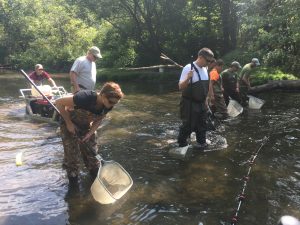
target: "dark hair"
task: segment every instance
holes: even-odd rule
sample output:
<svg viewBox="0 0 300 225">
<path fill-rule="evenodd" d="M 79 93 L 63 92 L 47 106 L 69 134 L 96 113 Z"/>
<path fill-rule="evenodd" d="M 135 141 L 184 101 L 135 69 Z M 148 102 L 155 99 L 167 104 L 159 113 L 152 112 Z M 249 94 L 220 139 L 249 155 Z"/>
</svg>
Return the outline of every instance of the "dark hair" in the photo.
<svg viewBox="0 0 300 225">
<path fill-rule="evenodd" d="M 223 66 L 224 65 L 224 61 L 222 59 L 218 59 L 216 62 L 216 66 Z"/>
<path fill-rule="evenodd" d="M 106 82 L 103 86 L 101 90 L 100 89 L 100 94 L 104 94 L 107 98 L 115 98 L 119 100 L 120 99 L 124 97 L 124 95 L 120 87 L 117 83 L 111 82 Z"/>
<path fill-rule="evenodd" d="M 213 58 L 214 56 L 214 54 L 211 49 L 205 47 L 205 48 L 200 49 L 198 53 L 198 56 L 204 56 L 205 58 L 210 57 L 208 58 Z"/>
</svg>

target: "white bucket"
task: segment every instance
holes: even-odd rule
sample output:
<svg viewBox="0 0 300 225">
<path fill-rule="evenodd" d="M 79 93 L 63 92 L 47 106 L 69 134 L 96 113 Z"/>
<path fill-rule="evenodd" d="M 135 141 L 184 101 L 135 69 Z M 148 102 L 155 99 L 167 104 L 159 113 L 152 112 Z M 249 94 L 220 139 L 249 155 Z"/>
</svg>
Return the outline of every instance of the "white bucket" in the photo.
<svg viewBox="0 0 300 225">
<path fill-rule="evenodd" d="M 265 101 L 263 100 L 250 95 L 248 95 L 249 99 L 249 108 L 252 109 L 259 109 L 264 105 Z"/>
<path fill-rule="evenodd" d="M 230 117 L 235 117 L 242 113 L 243 111 L 243 107 L 235 100 L 230 99 L 229 103 L 227 107 L 227 112 Z"/>
<path fill-rule="evenodd" d="M 47 95 L 50 96 L 52 95 L 52 90 L 51 86 L 47 85 L 43 85 L 41 86 L 37 86 L 37 87 L 43 94 L 47 96 Z M 37 91 L 35 87 L 32 86 L 31 90 L 31 94 L 32 96 L 37 97 L 41 96 L 41 94 Z"/>
<path fill-rule="evenodd" d="M 107 162 L 99 169 L 97 177 L 93 183 L 91 187 L 91 192 L 94 199 L 98 202 L 102 204 L 110 204 L 121 198 L 132 186 L 133 182 L 130 176 L 122 166 L 116 162 L 112 161 Z"/>
</svg>

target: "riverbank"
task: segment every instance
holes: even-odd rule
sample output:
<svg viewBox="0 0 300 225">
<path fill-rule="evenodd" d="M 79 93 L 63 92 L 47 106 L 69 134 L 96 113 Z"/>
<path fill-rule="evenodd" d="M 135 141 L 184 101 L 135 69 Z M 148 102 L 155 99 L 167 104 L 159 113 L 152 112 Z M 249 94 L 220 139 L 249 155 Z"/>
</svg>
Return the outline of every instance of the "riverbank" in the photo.
<svg viewBox="0 0 300 225">
<path fill-rule="evenodd" d="M 181 71 L 182 70 L 174 69 L 167 70 L 163 72 L 159 72 L 158 70 L 140 70 L 118 69 L 110 69 L 105 68 L 97 70 L 97 80 L 104 81 L 111 81 L 109 80 L 118 81 L 168 81 L 168 80 L 172 81 L 177 80 Z"/>
<path fill-rule="evenodd" d="M 114 80 L 115 81 L 168 81 L 166 80 L 174 81 L 178 80 L 182 69 L 170 69 L 163 72 L 159 72 L 158 70 L 142 70 L 136 71 L 138 70 L 113 69 L 109 69 L 105 68 L 106 69 L 99 69 L 97 72 L 97 80 L 104 81 Z M 285 73 L 278 69 L 263 67 L 261 67 L 256 69 L 251 77 L 251 81 L 252 85 L 259 85 L 264 84 L 271 80 L 297 80 L 298 78 L 294 75 Z"/>
<path fill-rule="evenodd" d="M 182 69 L 171 68 L 173 69 L 167 69 L 163 72 L 159 72 L 157 69 L 149 70 L 133 70 L 127 69 L 105 68 L 101 68 L 97 70 L 97 81 L 124 81 L 128 82 L 133 81 L 137 82 L 140 81 L 148 81 L 146 82 L 154 81 L 178 81 Z M 285 73 L 278 69 L 264 67 L 260 67 L 256 69 L 251 77 L 251 82 L 253 86 L 265 84 L 269 81 L 280 80 L 297 80 L 298 78 L 294 75 Z M 0 79 L 3 78 L 7 79 L 10 78 L 15 79 L 21 77 L 21 72 L 19 77 L 16 71 L 5 71 L 2 73 L 0 73 Z M 53 73 L 50 71 L 48 71 L 55 80 L 55 78 L 64 79 L 69 79 L 68 73 Z"/>
</svg>

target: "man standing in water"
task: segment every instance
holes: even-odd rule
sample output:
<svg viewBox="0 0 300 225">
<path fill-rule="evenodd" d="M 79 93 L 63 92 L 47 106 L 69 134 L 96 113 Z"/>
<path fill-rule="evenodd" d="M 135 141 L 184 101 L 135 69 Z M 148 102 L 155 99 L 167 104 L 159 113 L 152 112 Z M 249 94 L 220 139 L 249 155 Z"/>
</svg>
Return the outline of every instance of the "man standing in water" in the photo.
<svg viewBox="0 0 300 225">
<path fill-rule="evenodd" d="M 72 88 L 72 92 L 75 93 L 83 89 L 90 90 L 94 90 L 96 82 L 96 66 L 95 62 L 98 58 L 102 58 L 102 56 L 98 47 L 94 46 L 88 50 L 86 56 L 82 56 L 76 59 L 70 71 L 70 76 Z"/>
<path fill-rule="evenodd" d="M 251 61 L 251 63 L 246 64 L 242 69 L 240 75 L 239 84 L 240 82 L 240 90 L 241 104 L 246 107 L 248 98 L 247 95 L 248 92 L 251 87 L 250 78 L 250 76 L 254 69 L 258 66 L 260 66 L 259 60 L 257 58 L 253 58 Z"/>
<path fill-rule="evenodd" d="M 241 67 L 239 62 L 235 61 L 233 61 L 228 69 L 225 70 L 221 73 L 222 83 L 224 89 L 223 94 L 224 92 L 224 99 L 227 106 L 229 103 L 230 97 L 238 102 L 242 101 L 240 99 L 239 91 L 238 72 L 237 74 L 238 71 Z"/>
<path fill-rule="evenodd" d="M 198 148 L 203 148 L 207 146 L 206 141 L 206 119 L 207 115 L 206 111 L 206 99 L 208 91 L 209 85 L 209 78 L 208 74 L 207 67 L 214 59 L 214 55 L 212 51 L 208 48 L 203 48 L 199 50 L 197 60 L 185 66 L 182 71 L 179 82 L 179 88 L 182 92 L 182 95 L 180 103 L 180 117 L 182 121 L 179 132 L 178 141 L 179 147 L 187 146 L 187 139 L 193 131 L 196 133 L 197 144 L 194 146 Z"/>
<path fill-rule="evenodd" d="M 210 77 L 209 90 L 209 96 L 210 102 L 213 107 L 212 108 L 213 113 L 214 111 L 214 116 L 215 116 L 220 119 L 224 119 L 228 117 L 226 104 L 225 103 L 223 95 L 223 90 L 222 81 L 220 75 L 220 71 L 221 73 L 224 64 L 223 60 L 219 59 L 215 62 L 215 64 L 213 68 L 209 73 Z"/>
</svg>

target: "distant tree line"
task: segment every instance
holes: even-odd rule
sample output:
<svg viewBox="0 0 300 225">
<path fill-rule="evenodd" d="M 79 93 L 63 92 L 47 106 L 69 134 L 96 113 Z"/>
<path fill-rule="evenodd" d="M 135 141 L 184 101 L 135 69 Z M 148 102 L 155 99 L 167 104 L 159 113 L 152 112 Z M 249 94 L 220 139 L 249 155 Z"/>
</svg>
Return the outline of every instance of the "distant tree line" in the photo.
<svg viewBox="0 0 300 225">
<path fill-rule="evenodd" d="M 189 61 L 191 55 L 196 56 L 197 51 L 204 46 L 211 48 L 215 52 L 217 57 L 223 57 L 228 60 L 238 60 L 243 64 L 248 62 L 253 57 L 258 57 L 267 66 L 280 68 L 288 72 L 299 73 L 300 67 L 300 21 L 299 14 L 300 4 L 299 0 L 184 0 L 58 0 L 54 1 L 44 0 L 1 0 L 0 5 L 0 64 L 11 64 L 17 67 L 32 68 L 35 63 L 42 63 L 48 68 L 58 71 L 65 71 L 69 69 L 74 59 L 79 56 L 85 54 L 89 46 L 95 45 L 101 48 L 103 59 L 99 63 L 104 67 L 131 67 L 152 65 L 161 63 L 159 56 L 162 51 L 183 64 Z"/>
</svg>

